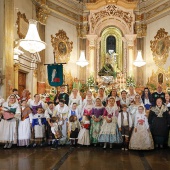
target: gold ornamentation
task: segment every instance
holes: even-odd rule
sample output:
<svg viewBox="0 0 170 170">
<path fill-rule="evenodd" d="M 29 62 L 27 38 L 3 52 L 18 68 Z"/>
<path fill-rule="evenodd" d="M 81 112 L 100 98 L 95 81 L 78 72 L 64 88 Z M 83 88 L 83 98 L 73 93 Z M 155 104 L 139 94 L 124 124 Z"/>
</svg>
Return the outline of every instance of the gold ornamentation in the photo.
<svg viewBox="0 0 170 170">
<path fill-rule="evenodd" d="M 71 89 L 72 89 L 73 82 L 74 80 L 71 74 L 71 71 L 66 71 L 65 69 L 63 70 L 64 76 L 64 84 L 68 84 L 70 90 Z"/>
<path fill-rule="evenodd" d="M 93 31 L 97 23 L 104 18 L 109 16 L 116 17 L 120 18 L 121 19 L 126 23 L 129 28 L 130 29 L 131 29 L 133 20 L 132 14 L 130 12 L 126 12 L 117 7 L 118 6 L 113 5 L 109 5 L 105 7 L 105 9 L 95 13 L 92 13 L 92 18 L 91 16 L 90 20 L 92 24 L 92 31 Z"/>
<path fill-rule="evenodd" d="M 69 38 L 67 36 L 65 31 L 61 30 L 59 30 L 59 32 L 55 34 L 55 36 L 54 38 L 51 34 L 51 42 L 54 49 L 55 55 L 55 59 L 57 63 L 67 63 L 69 61 L 70 57 L 70 53 L 72 50 L 73 46 L 73 42 L 69 42 Z"/>
<path fill-rule="evenodd" d="M 20 39 L 26 38 L 25 37 L 26 35 L 28 30 L 29 22 L 27 18 L 26 17 L 25 13 L 21 14 L 21 12 L 18 12 L 17 15 L 17 19 L 16 23 L 18 27 L 17 28 L 17 33 Z"/>
<path fill-rule="evenodd" d="M 19 63 L 15 63 L 14 66 L 14 71 L 18 71 L 20 68 L 20 64 Z"/>
<path fill-rule="evenodd" d="M 168 57 L 170 44 L 170 36 L 168 36 L 168 32 L 167 31 L 166 33 L 164 28 L 161 28 L 157 33 L 155 37 L 154 36 L 155 40 L 154 41 L 150 41 L 150 46 L 153 53 L 153 60 L 154 60 L 156 65 L 159 67 L 160 67 L 164 64 L 165 64 Z"/>
<path fill-rule="evenodd" d="M 137 38 L 140 38 L 146 36 L 147 30 L 147 25 L 145 24 L 137 24 L 135 25 L 135 29 L 137 36 Z"/>
<path fill-rule="evenodd" d="M 77 33 L 78 37 L 83 38 L 85 38 L 88 33 L 89 29 L 89 27 L 88 23 L 83 23 L 83 26 L 82 24 L 78 24 L 76 28 L 77 28 Z"/>
<path fill-rule="evenodd" d="M 33 72 L 33 76 L 36 78 L 37 78 L 38 70 L 36 68 Z"/>
<path fill-rule="evenodd" d="M 106 2 L 106 4 L 113 3 L 117 3 L 118 0 L 105 0 Z"/>
<path fill-rule="evenodd" d="M 155 70 L 152 70 L 152 74 L 151 77 L 148 78 L 148 83 L 146 84 L 152 88 L 153 85 L 161 84 L 164 90 L 165 90 L 167 86 L 170 86 L 170 68 L 169 66 L 168 70 L 165 70 L 164 68 L 160 68 L 160 66 L 156 72 L 153 71 Z"/>
<path fill-rule="evenodd" d="M 36 15 L 38 20 L 42 25 L 46 25 L 46 21 L 50 13 L 50 10 L 49 10 L 47 5 L 42 5 L 40 6 L 36 6 Z"/>
</svg>

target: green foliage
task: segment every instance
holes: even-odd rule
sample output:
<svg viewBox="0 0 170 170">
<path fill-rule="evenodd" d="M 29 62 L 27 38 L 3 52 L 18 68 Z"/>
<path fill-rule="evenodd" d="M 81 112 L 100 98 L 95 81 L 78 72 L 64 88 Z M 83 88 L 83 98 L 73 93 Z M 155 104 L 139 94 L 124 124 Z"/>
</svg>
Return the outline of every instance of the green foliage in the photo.
<svg viewBox="0 0 170 170">
<path fill-rule="evenodd" d="M 149 83 L 146 85 L 153 91 L 155 91 L 157 88 L 155 84 Z"/>
<path fill-rule="evenodd" d="M 87 91 L 88 89 L 87 83 L 86 85 L 85 83 L 81 85 L 80 92 L 83 93 Z"/>
</svg>

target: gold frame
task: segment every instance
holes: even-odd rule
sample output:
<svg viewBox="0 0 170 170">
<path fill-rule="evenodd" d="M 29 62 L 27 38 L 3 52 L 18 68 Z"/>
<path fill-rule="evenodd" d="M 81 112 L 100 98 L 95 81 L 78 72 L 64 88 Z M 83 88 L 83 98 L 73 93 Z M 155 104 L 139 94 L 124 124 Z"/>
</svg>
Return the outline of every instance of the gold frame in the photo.
<svg viewBox="0 0 170 170">
<path fill-rule="evenodd" d="M 67 36 L 65 31 L 61 30 L 59 30 L 59 32 L 55 34 L 55 38 L 52 34 L 51 37 L 51 42 L 54 49 L 55 57 L 55 61 L 58 63 L 66 63 L 68 62 L 70 58 L 70 54 L 73 48 L 73 42 L 69 42 L 69 38 Z M 60 47 L 61 42 L 63 44 L 65 45 L 62 47 Z"/>
<path fill-rule="evenodd" d="M 151 46 L 150 44 L 150 46 L 152 51 L 153 57 L 154 62 L 155 60 L 155 64 L 159 67 L 163 66 L 162 65 L 166 63 L 168 57 L 170 44 L 170 36 L 168 36 L 168 32 L 166 32 L 164 28 L 160 28 L 162 29 L 159 29 L 155 37 L 154 36 L 155 40 L 154 41 L 150 41 Z"/>
<path fill-rule="evenodd" d="M 118 54 L 117 59 L 117 65 L 119 70 L 122 70 L 123 66 L 122 60 L 123 62 L 122 56 L 123 58 L 122 51 L 122 34 L 120 30 L 118 28 L 114 27 L 109 27 L 107 28 L 102 32 L 101 37 L 102 37 L 101 40 L 101 51 L 100 49 L 101 55 L 101 59 L 99 59 L 100 63 L 100 68 L 98 69 L 101 69 L 105 63 L 106 61 L 106 40 L 108 36 L 114 36 L 116 39 L 116 49 L 117 49 L 116 53 Z"/>
<path fill-rule="evenodd" d="M 27 18 L 26 17 L 25 13 L 21 14 L 21 12 L 18 12 L 17 15 L 17 19 L 16 24 L 18 25 L 17 32 L 18 35 L 20 39 L 26 38 L 25 37 L 27 33 L 28 29 L 27 27 L 25 34 L 22 29 L 26 30 L 22 27 L 22 26 L 26 24 L 28 24 L 29 27 L 29 22 Z"/>
</svg>

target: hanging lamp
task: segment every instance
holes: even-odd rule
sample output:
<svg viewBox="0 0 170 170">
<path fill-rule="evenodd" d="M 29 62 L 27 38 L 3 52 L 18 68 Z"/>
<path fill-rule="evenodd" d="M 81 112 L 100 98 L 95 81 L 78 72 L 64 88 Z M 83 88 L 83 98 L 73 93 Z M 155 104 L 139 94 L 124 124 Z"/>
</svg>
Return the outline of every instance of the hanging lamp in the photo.
<svg viewBox="0 0 170 170">
<path fill-rule="evenodd" d="M 29 26 L 28 31 L 26 35 L 25 39 L 21 39 L 20 42 L 20 46 L 25 50 L 31 52 L 29 53 L 34 53 L 39 52 L 46 48 L 46 43 L 42 41 L 41 41 L 37 28 L 37 21 L 32 19 L 30 19 L 29 22 Z"/>
<path fill-rule="evenodd" d="M 85 59 L 85 51 L 81 51 L 79 60 L 76 62 L 76 64 L 82 67 L 86 66 L 90 63 Z"/>
<path fill-rule="evenodd" d="M 141 67 L 145 65 L 147 63 L 143 60 L 142 55 L 142 53 L 140 49 L 137 54 L 137 58 L 136 59 L 133 63 L 136 67 Z"/>
</svg>

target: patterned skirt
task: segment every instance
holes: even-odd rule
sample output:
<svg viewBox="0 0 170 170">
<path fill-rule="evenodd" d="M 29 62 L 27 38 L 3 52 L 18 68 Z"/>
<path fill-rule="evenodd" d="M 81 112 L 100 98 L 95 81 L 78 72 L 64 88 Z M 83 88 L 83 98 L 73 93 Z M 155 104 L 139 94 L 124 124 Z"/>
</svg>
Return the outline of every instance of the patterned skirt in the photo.
<svg viewBox="0 0 170 170">
<path fill-rule="evenodd" d="M 144 124 L 142 125 L 137 126 L 137 132 L 134 131 L 136 130 L 133 130 L 129 145 L 129 149 L 136 150 L 150 150 L 154 149 L 154 144 L 153 139 L 150 131 L 149 133 L 148 131 Z"/>
</svg>

